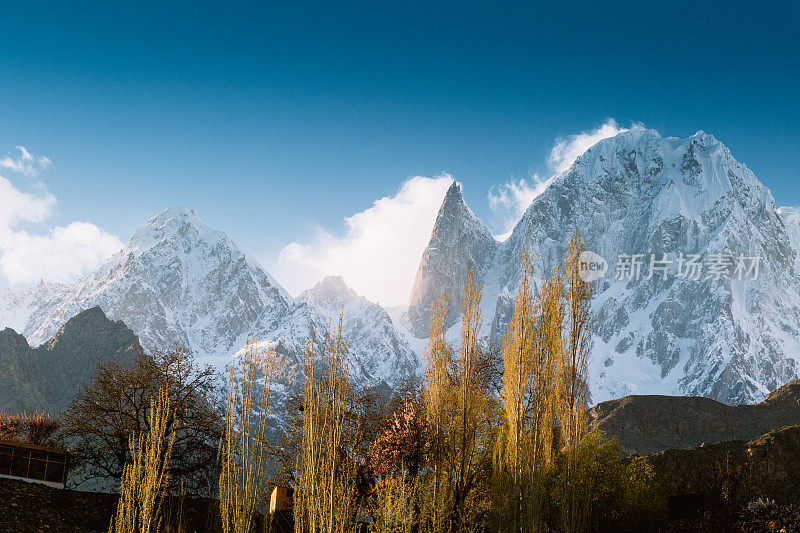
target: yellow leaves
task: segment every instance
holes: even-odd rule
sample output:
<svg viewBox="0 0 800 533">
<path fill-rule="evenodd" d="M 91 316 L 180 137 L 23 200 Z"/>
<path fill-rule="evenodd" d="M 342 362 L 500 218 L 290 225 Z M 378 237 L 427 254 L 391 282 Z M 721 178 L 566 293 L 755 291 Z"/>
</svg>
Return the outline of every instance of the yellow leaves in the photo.
<svg viewBox="0 0 800 533">
<path fill-rule="evenodd" d="M 467 527 L 477 487 L 480 469 L 491 460 L 491 446 L 490 437 L 493 433 L 495 410 L 489 391 L 494 364 L 493 354 L 483 345 L 481 336 L 482 322 L 480 307 L 482 289 L 474 272 L 470 272 L 461 302 L 461 340 L 458 358 L 454 360 L 452 351 L 446 340 L 447 295 L 443 295 L 432 308 L 430 337 L 426 352 L 426 367 L 423 394 L 424 405 L 431 429 L 433 481 L 430 515 L 431 523 L 440 525 L 449 524 L 455 532 Z"/>
<path fill-rule="evenodd" d="M 560 449 L 573 451 L 585 432 L 586 362 L 589 347 L 590 309 L 591 287 L 578 277 L 577 262 L 584 245 L 576 234 L 570 242 L 563 270 L 555 267 L 542 279 L 538 293 L 533 295 L 533 266 L 527 252 L 523 255 L 513 317 L 504 338 L 502 347 L 504 362 L 503 389 L 505 428 L 499 436 L 505 441 L 498 444 L 496 459 L 503 459 L 500 466 L 511 475 L 516 497 L 512 510 L 515 530 L 528 529 L 524 524 L 534 525 L 538 518 L 537 503 L 542 497 L 542 481 L 551 468 L 556 454 Z M 560 445 L 554 446 L 557 427 Z M 523 501 L 523 492 L 529 495 Z"/>
<path fill-rule="evenodd" d="M 168 483 L 169 465 L 175 434 L 170 427 L 174 420 L 174 413 L 170 411 L 170 405 L 167 387 L 159 391 L 158 396 L 152 399 L 148 416 L 149 433 L 132 436 L 128 445 L 133 460 L 125 466 L 121 482 L 122 486 L 116 514 L 112 519 L 109 531 L 113 533 L 154 533 L 161 530 L 161 516 L 160 509 Z"/>
<path fill-rule="evenodd" d="M 407 479 L 402 476 L 392 476 L 381 480 L 376 493 L 376 497 L 371 509 L 372 516 L 374 521 L 371 531 L 375 533 L 411 533 L 418 530 L 419 513 L 424 501 L 426 488 L 420 478 L 416 477 Z"/>
</svg>

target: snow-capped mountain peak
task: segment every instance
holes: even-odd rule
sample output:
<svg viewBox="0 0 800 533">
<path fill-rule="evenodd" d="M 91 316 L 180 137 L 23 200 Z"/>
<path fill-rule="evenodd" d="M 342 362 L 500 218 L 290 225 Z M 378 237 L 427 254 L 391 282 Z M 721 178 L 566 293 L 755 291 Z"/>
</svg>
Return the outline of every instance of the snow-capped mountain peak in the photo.
<svg viewBox="0 0 800 533">
<path fill-rule="evenodd" d="M 312 322 L 310 310 L 299 308 L 282 287 L 225 234 L 207 227 L 193 210 L 177 207 L 164 211 L 136 230 L 127 244 L 96 271 L 68 286 L 34 313 L 25 330 L 26 337 L 35 345 L 49 338 L 60 325 L 83 309 L 98 305 L 113 319 L 122 320 L 135 331 L 146 350 L 167 350 L 177 345 L 189 348 L 200 357 L 227 356 L 240 346 L 250 331 L 272 335 L 289 330 L 302 330 L 302 327 L 287 327 L 286 319 L 297 312 L 300 323 Z M 298 337 L 291 342 L 302 342 Z"/>
<path fill-rule="evenodd" d="M 214 242 L 227 238 L 224 233 L 207 228 L 195 211 L 181 206 L 176 206 L 166 210 L 150 219 L 146 224 L 135 231 L 123 250 L 134 253 L 138 256 L 146 252 L 152 247 L 167 242 L 183 241 L 188 244 L 201 241 Z"/>
</svg>

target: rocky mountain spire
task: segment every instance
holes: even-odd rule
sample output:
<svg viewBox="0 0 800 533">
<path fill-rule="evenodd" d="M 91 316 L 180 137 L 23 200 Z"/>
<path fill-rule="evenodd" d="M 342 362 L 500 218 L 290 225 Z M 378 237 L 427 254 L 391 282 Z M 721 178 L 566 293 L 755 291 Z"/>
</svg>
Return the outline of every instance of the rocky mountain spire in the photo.
<svg viewBox="0 0 800 533">
<path fill-rule="evenodd" d="M 416 275 L 409 303 L 409 318 L 415 335 L 423 337 L 428 335 L 430 311 L 434 303 L 443 293 L 447 293 L 450 304 L 450 312 L 448 316 L 448 325 L 452 324 L 457 318 L 460 311 L 461 295 L 471 269 L 481 278 L 492 261 L 499 244 L 486 227 L 464 202 L 461 187 L 457 182 L 453 182 L 446 194 L 436 220 L 429 243 L 424 252 Z"/>
</svg>

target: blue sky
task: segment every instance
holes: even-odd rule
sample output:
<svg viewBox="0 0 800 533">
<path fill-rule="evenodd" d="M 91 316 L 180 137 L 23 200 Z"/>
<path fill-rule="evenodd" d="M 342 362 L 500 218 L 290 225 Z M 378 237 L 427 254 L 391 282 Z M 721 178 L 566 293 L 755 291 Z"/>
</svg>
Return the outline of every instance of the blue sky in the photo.
<svg viewBox="0 0 800 533">
<path fill-rule="evenodd" d="M 18 156 L 16 145 L 53 162 L 33 181 L 3 173 L 20 190 L 44 187 L 57 200 L 46 218 L 24 223 L 32 234 L 86 220 L 125 242 L 133 229 L 164 208 L 178 203 L 194 208 L 209 225 L 223 230 L 269 267 L 292 241 L 309 247 L 347 232 L 346 218 L 370 208 L 377 199 L 394 195 L 408 178 L 448 173 L 464 184 L 467 203 L 500 234 L 505 228 L 502 217 L 491 211 L 487 196 L 492 187 L 553 170 L 548 159 L 554 140 L 598 128 L 612 117 L 620 127 L 639 122 L 666 135 L 683 137 L 702 129 L 722 140 L 771 190 L 780 204 L 800 204 L 800 4 L 793 0 L 762 5 L 750 2 L 502 2 L 378 2 L 138 3 L 78 2 L 5 3 L 0 11 L 0 155 Z"/>
</svg>

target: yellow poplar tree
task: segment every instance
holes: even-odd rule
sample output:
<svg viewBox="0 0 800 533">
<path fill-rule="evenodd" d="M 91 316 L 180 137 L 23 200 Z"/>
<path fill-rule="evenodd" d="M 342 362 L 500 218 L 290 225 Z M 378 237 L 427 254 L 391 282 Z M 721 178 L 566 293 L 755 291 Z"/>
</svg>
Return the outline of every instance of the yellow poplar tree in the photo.
<svg viewBox="0 0 800 533">
<path fill-rule="evenodd" d="M 511 523 L 505 527 L 513 531 L 535 531 L 541 520 L 540 511 L 543 495 L 543 481 L 553 461 L 553 435 L 560 392 L 558 368 L 561 355 L 561 325 L 564 309 L 561 304 L 562 280 L 557 269 L 543 282 L 537 301 L 532 298 L 533 269 L 527 252 L 523 257 L 521 268 L 522 276 L 515 300 L 514 314 L 503 343 L 504 370 L 503 379 L 505 426 L 500 436 L 499 449 L 500 468 L 510 472 L 513 491 L 510 513 Z"/>
<path fill-rule="evenodd" d="M 470 526 L 471 499 L 481 481 L 481 469 L 487 454 L 491 452 L 491 408 L 486 381 L 492 365 L 491 354 L 481 343 L 481 312 L 480 308 L 482 288 L 474 272 L 470 272 L 464 291 L 461 308 L 461 343 L 455 378 L 455 408 L 454 425 L 451 430 L 448 455 L 451 472 L 451 496 L 450 529 L 452 533 L 469 530 Z"/>
<path fill-rule="evenodd" d="M 253 528 L 259 506 L 265 498 L 267 461 L 269 456 L 267 448 L 267 423 L 270 411 L 269 398 L 276 355 L 272 349 L 268 349 L 265 354 L 260 354 L 258 341 L 251 336 L 242 354 L 232 363 L 229 376 L 221 455 L 221 470 L 219 482 L 221 524 L 224 533 L 249 533 Z M 241 372 L 241 378 L 237 379 L 237 367 Z"/>
<path fill-rule="evenodd" d="M 308 341 L 303 367 L 304 371 L 302 444 L 297 466 L 298 475 L 294 510 L 296 530 L 311 533 L 332 533 L 350 530 L 354 527 L 356 484 L 356 466 L 352 456 L 352 447 L 359 436 L 353 434 L 351 417 L 355 395 L 350 385 L 346 362 L 347 345 L 341 337 L 342 319 L 340 315 L 338 327 L 326 336 L 321 354 L 316 353 L 314 332 Z"/>
<path fill-rule="evenodd" d="M 162 522 L 161 507 L 165 494 L 169 476 L 169 465 L 175 434 L 170 428 L 172 416 L 167 388 L 159 390 L 158 396 L 152 399 L 148 416 L 149 428 L 148 432 L 131 437 L 129 444 L 132 461 L 125 466 L 121 482 L 121 493 L 118 503 L 116 514 L 112 519 L 109 530 L 110 533 L 153 533 L 161 531 Z"/>
<path fill-rule="evenodd" d="M 442 479 L 445 473 L 445 460 L 446 449 L 445 445 L 446 429 L 449 420 L 448 407 L 452 393 L 450 370 L 452 363 L 452 354 L 446 339 L 446 319 L 449 305 L 447 295 L 443 294 L 435 303 L 431 311 L 429 340 L 425 353 L 425 375 L 423 389 L 423 402 L 431 433 L 431 440 L 433 475 L 432 500 L 427 514 L 434 530 L 438 529 L 445 516 L 444 508 L 447 504 L 442 489 Z"/>
<path fill-rule="evenodd" d="M 579 275 L 579 259 L 586 246 L 576 232 L 570 240 L 565 262 L 566 317 L 565 315 L 564 354 L 561 371 L 563 394 L 559 415 L 561 441 L 565 455 L 565 463 L 569 479 L 574 477 L 578 467 L 580 442 L 588 431 L 586 415 L 586 405 L 588 393 L 588 357 L 591 345 L 591 307 L 592 289 L 590 283 L 585 282 Z M 579 531 L 585 528 L 586 509 L 585 502 L 587 495 L 578 494 L 576 483 L 571 483 L 563 509 L 564 528 L 568 531 Z"/>
<path fill-rule="evenodd" d="M 533 360 L 535 328 L 535 320 L 532 294 L 533 268 L 527 251 L 522 258 L 521 278 L 516 295 L 514 312 L 510 326 L 504 337 L 502 350 L 504 362 L 503 387 L 504 395 L 505 430 L 499 443 L 501 450 L 499 467 L 510 471 L 513 490 L 512 504 L 512 529 L 519 532 L 523 500 L 523 488 L 528 482 L 526 464 L 529 440 L 528 415 L 530 411 L 529 379 L 533 369 Z"/>
</svg>

